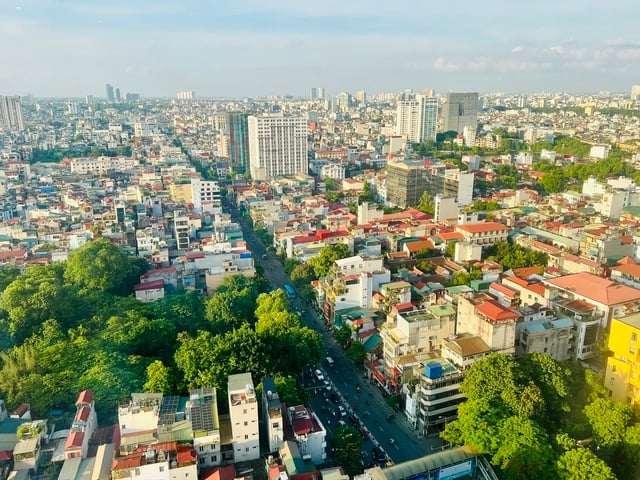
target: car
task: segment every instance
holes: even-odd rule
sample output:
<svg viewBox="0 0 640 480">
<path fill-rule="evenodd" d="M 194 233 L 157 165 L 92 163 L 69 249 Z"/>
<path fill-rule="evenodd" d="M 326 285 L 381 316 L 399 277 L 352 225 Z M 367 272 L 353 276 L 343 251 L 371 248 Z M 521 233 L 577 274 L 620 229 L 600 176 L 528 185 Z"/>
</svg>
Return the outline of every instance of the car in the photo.
<svg viewBox="0 0 640 480">
<path fill-rule="evenodd" d="M 339 420 L 338 423 L 339 426 L 346 426 L 346 425 L 345 421 L 341 420 Z"/>
<path fill-rule="evenodd" d="M 394 414 L 393 413 L 389 413 L 388 415 L 387 413 L 386 419 L 387 421 L 391 421 L 394 417 Z"/>
<path fill-rule="evenodd" d="M 339 405 L 338 408 L 340 415 L 343 417 L 347 415 L 346 409 L 341 405 Z"/>
<path fill-rule="evenodd" d="M 327 391 L 331 391 L 332 390 L 331 385 L 329 381 L 325 379 L 323 382 L 325 387 Z"/>
<path fill-rule="evenodd" d="M 325 379 L 323 374 L 321 370 L 317 369 L 316 368 L 315 373 L 314 371 L 315 375 L 319 382 L 320 381 L 324 381 Z"/>
</svg>

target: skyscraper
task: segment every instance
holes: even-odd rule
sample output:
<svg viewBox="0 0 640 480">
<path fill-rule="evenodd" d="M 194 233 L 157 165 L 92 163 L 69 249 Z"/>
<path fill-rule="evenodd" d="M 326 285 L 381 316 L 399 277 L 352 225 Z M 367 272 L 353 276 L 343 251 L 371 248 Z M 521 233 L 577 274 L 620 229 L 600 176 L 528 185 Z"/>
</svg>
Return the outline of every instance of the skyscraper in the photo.
<svg viewBox="0 0 640 480">
<path fill-rule="evenodd" d="M 116 102 L 120 103 L 121 101 L 121 95 L 120 90 L 119 88 L 115 88 L 115 98 Z"/>
<path fill-rule="evenodd" d="M 238 173 L 245 173 L 249 167 L 249 146 L 248 123 L 248 114 L 239 112 L 228 112 L 227 117 L 228 135 L 229 141 L 228 145 L 230 161 L 232 169 Z"/>
<path fill-rule="evenodd" d="M 311 100 L 317 100 L 318 98 L 318 91 L 317 87 L 312 87 L 311 89 L 310 96 Z"/>
<path fill-rule="evenodd" d="M 279 113 L 248 117 L 249 157 L 249 165 L 252 178 L 256 180 L 269 180 L 277 176 L 301 173 L 308 174 L 308 127 L 305 118 L 289 116 Z"/>
<path fill-rule="evenodd" d="M 437 99 L 433 97 L 427 97 L 419 95 L 404 96 L 404 99 L 399 100 L 397 104 L 396 134 L 401 135 L 406 135 L 408 141 L 418 143 L 431 140 L 436 141 L 438 103 Z"/>
<path fill-rule="evenodd" d="M 20 131 L 24 129 L 22 110 L 22 105 L 20 97 L 16 96 L 0 96 L 0 130 L 7 131 Z"/>
<path fill-rule="evenodd" d="M 449 92 L 447 96 L 447 101 L 443 108 L 442 116 L 443 120 L 442 125 L 444 131 L 454 131 L 461 133 L 466 125 L 477 129 L 477 119 L 479 94 L 476 92 L 471 92 L 457 93 Z"/>
<path fill-rule="evenodd" d="M 632 101 L 639 100 L 640 98 L 640 85 L 633 85 L 631 89 L 631 99 Z"/>
<path fill-rule="evenodd" d="M 106 84 L 106 98 L 108 103 L 112 103 L 115 101 L 114 88 L 111 84 Z"/>
<path fill-rule="evenodd" d="M 325 91 L 324 87 L 317 87 L 317 96 L 318 100 L 324 100 L 325 98 Z"/>
</svg>

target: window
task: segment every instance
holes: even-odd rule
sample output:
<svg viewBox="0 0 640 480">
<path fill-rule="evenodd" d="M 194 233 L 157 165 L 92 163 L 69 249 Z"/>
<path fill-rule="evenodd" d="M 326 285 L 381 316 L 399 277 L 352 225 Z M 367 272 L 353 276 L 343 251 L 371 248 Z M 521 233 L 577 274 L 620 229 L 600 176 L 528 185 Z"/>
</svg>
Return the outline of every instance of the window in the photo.
<svg viewBox="0 0 640 480">
<path fill-rule="evenodd" d="M 630 347 L 629 351 L 631 354 L 635 354 L 635 347 Z"/>
<path fill-rule="evenodd" d="M 248 440 L 249 439 L 249 435 L 247 434 L 245 434 L 245 440 Z"/>
<path fill-rule="evenodd" d="M 248 421 L 244 421 L 244 426 L 248 426 Z"/>
<path fill-rule="evenodd" d="M 615 381 L 615 377 L 611 377 L 610 381 L 610 385 L 614 385 Z"/>
<path fill-rule="evenodd" d="M 159 470 L 160 472 L 164 472 L 164 468 L 166 467 L 163 466 L 159 466 Z"/>
<path fill-rule="evenodd" d="M 243 414 L 247 414 L 247 409 L 243 409 Z"/>
<path fill-rule="evenodd" d="M 617 367 L 618 366 L 614 365 L 612 367 L 612 373 L 615 373 L 617 369 Z"/>
<path fill-rule="evenodd" d="M 637 333 L 632 333 L 631 338 L 631 343 L 636 343 L 637 341 Z"/>
</svg>

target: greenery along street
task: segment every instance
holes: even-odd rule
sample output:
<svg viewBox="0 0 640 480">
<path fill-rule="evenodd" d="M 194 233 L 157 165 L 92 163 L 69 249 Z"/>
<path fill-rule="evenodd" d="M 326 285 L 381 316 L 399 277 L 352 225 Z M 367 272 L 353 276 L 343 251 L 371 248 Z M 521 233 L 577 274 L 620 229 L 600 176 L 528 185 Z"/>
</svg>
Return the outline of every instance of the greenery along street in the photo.
<svg viewBox="0 0 640 480">
<path fill-rule="evenodd" d="M 448 424 L 441 437 L 454 444 L 465 444 L 488 456 L 492 463 L 498 468 L 503 479 L 599 479 L 637 479 L 640 462 L 640 414 L 629 405 L 609 400 L 600 378 L 577 363 L 559 363 L 544 354 L 535 353 L 516 359 L 510 356 L 495 354 L 472 364 L 461 386 L 468 399 L 460 406 L 458 419 Z"/>
<path fill-rule="evenodd" d="M 301 325 L 297 316 L 290 311 L 287 299 L 282 291 L 267 292 L 266 284 L 260 276 L 249 278 L 237 275 L 226 278 L 213 297 L 204 300 L 194 293 L 178 292 L 153 303 L 140 303 L 131 295 L 133 286 L 149 266 L 137 257 L 129 257 L 107 240 L 99 239 L 73 251 L 68 261 L 45 266 L 31 266 L 22 276 L 12 267 L 0 268 L 0 340 L 0 395 L 9 405 L 30 402 L 34 417 L 46 417 L 51 409 L 67 409 L 81 389 L 94 389 L 101 425 L 114 420 L 117 403 L 137 391 L 161 391 L 167 394 L 185 393 L 194 386 L 214 386 L 224 397 L 229 374 L 251 371 L 257 384 L 265 375 L 274 376 L 285 401 L 298 403 L 306 398 L 306 392 L 298 390 L 295 380 L 303 364 L 317 364 L 321 355 L 321 338 L 317 333 Z"/>
</svg>

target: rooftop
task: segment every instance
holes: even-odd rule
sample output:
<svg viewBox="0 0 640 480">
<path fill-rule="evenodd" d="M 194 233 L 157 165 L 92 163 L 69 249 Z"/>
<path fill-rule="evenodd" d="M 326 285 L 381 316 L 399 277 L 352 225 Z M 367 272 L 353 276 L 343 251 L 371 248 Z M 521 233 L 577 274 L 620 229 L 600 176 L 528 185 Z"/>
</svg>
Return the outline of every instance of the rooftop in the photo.
<svg viewBox="0 0 640 480">
<path fill-rule="evenodd" d="M 640 300 L 640 290 L 588 273 L 584 272 L 546 280 L 546 283 L 553 287 L 572 292 L 596 302 L 609 306 L 633 301 Z"/>
</svg>

